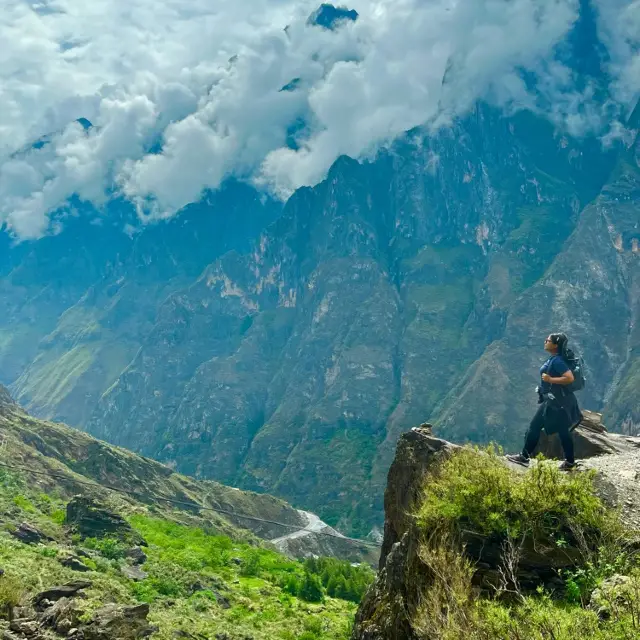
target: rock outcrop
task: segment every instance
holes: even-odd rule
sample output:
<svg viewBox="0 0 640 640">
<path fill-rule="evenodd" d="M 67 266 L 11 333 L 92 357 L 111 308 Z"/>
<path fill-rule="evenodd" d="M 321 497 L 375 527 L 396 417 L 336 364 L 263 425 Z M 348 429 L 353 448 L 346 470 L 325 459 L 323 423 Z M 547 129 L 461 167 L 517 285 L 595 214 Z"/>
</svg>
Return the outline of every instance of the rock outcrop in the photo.
<svg viewBox="0 0 640 640">
<path fill-rule="evenodd" d="M 18 528 L 10 532 L 13 537 L 26 544 L 32 544 L 45 543 L 50 541 L 53 539 L 35 527 L 27 523 L 21 523 Z"/>
<path fill-rule="evenodd" d="M 146 546 L 146 542 L 136 533 L 128 522 L 120 515 L 108 509 L 89 497 L 80 495 L 69 501 L 66 511 L 66 523 L 84 538 L 91 537 L 101 538 L 106 537 L 113 537 L 136 546 Z"/>
<path fill-rule="evenodd" d="M 637 489 L 640 478 L 640 437 L 609 433 L 602 423 L 602 415 L 584 410 L 585 419 L 573 433 L 576 454 L 581 470 L 594 469 L 597 473 L 595 481 L 600 497 L 610 506 L 619 509 L 622 521 L 631 528 L 640 529 L 640 494 Z M 562 458 L 562 449 L 557 435 L 547 437 L 543 435 L 538 449 L 547 458 Z"/>
<path fill-rule="evenodd" d="M 9 627 L 3 636 L 3 640 L 47 640 L 54 637 L 64 637 L 70 640 L 137 640 L 151 636 L 156 629 L 147 620 L 150 605 L 127 606 L 108 604 L 95 611 L 88 621 L 77 606 L 75 599 L 82 595 L 83 590 L 91 587 L 93 583 L 77 581 L 49 589 L 37 595 L 29 606 L 15 607 Z M 51 632 L 58 634 L 52 637 Z"/>
<path fill-rule="evenodd" d="M 418 525 L 415 515 L 429 487 L 427 478 L 437 465 L 460 449 L 457 445 L 435 437 L 428 424 L 405 433 L 399 440 L 395 458 L 390 468 L 385 496 L 385 521 L 384 538 L 377 579 L 364 598 L 357 614 L 352 640 L 427 640 L 414 625 L 423 596 L 433 583 L 435 576 L 432 568 L 424 559 L 422 549 L 425 533 Z M 579 460 L 579 469 L 596 469 L 595 488 L 601 498 L 612 506 L 622 506 L 621 519 L 631 528 L 640 528 L 640 500 L 637 495 L 637 479 L 640 475 L 640 439 L 607 433 L 605 428 L 595 428 L 588 422 L 577 428 L 574 434 L 578 451 L 587 453 L 589 457 Z M 569 544 L 554 548 L 537 546 L 528 542 L 520 550 L 513 576 L 522 589 L 533 591 L 538 585 L 553 590 L 563 587 L 558 571 L 577 566 L 583 559 L 582 550 Z M 495 592 L 504 553 L 503 542 L 490 536 L 463 530 L 459 541 L 466 557 L 472 562 L 474 569 L 473 583 L 480 593 Z M 541 443 L 547 453 L 553 453 L 557 445 L 554 436 Z M 504 464 L 520 472 L 524 469 L 505 460 Z"/>
</svg>

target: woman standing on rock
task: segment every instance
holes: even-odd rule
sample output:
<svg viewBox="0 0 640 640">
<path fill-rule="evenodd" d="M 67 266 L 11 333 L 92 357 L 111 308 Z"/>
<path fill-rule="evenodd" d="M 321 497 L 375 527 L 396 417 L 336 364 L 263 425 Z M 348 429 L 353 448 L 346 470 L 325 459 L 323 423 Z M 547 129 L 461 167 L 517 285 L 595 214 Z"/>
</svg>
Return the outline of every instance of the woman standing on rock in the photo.
<svg viewBox="0 0 640 640">
<path fill-rule="evenodd" d="M 524 447 L 521 454 L 506 456 L 510 461 L 528 467 L 530 458 L 539 442 L 542 429 L 548 434 L 558 433 L 564 453 L 565 459 L 560 468 L 567 471 L 576 467 L 571 429 L 583 419 L 575 395 L 568 387 L 575 381 L 574 375 L 567 363 L 566 354 L 568 339 L 564 333 L 556 333 L 548 336 L 545 342 L 545 349 L 550 355 L 540 369 L 541 383 L 538 389 L 540 407 L 531 422 L 526 435 Z"/>
</svg>

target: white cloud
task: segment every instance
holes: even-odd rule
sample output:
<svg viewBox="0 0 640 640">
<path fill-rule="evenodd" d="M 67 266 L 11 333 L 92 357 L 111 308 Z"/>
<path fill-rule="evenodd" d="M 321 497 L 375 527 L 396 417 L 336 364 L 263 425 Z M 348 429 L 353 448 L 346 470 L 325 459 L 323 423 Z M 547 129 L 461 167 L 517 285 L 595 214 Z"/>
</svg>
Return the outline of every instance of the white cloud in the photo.
<svg viewBox="0 0 640 640">
<path fill-rule="evenodd" d="M 640 0 L 596 0 L 600 19 L 599 24 L 601 37 L 606 45 L 611 58 L 610 65 L 610 71 L 614 80 L 613 87 L 615 96 L 622 104 L 631 105 L 636 101 L 640 92 Z"/>
<path fill-rule="evenodd" d="M 359 157 L 417 124 L 443 124 L 482 97 L 503 105 L 555 104 L 552 115 L 577 132 L 599 125 L 599 114 L 584 107 L 589 92 L 574 90 L 570 71 L 552 58 L 555 45 L 564 39 L 577 16 L 579 0 L 354 0 L 347 4 L 360 12 L 360 19 L 333 32 L 306 25 L 306 18 L 321 2 L 317 0 L 55 0 L 45 3 L 5 0 L 0 22 L 0 223 L 5 221 L 22 237 L 37 237 L 47 231 L 49 213 L 64 205 L 73 193 L 100 206 L 114 185 L 137 204 L 142 216 L 163 217 L 171 215 L 232 173 L 251 180 L 285 196 L 298 186 L 317 183 L 340 153 Z M 626 33 L 624 47 L 614 38 L 618 79 L 640 70 L 634 55 L 633 31 L 612 12 L 603 11 L 603 34 Z M 57 131 L 50 144 L 28 153 L 13 154 L 42 135 Z M 287 147 L 287 138 L 295 122 L 305 122 L 297 151 Z M 523 68 L 537 78 L 537 94 L 531 96 L 520 75 Z M 613 3 L 637 16 L 633 3 L 621 0 L 597 0 Z M 72 120 L 87 117 L 96 127 L 86 132 Z M 294 78 L 300 79 L 294 91 L 279 91 Z"/>
</svg>

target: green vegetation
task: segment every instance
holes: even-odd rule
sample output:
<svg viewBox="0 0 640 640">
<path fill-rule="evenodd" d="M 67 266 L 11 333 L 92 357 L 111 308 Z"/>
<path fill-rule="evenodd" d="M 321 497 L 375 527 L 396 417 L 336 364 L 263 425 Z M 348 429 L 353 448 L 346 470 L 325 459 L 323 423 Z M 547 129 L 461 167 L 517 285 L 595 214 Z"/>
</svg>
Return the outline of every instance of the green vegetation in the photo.
<svg viewBox="0 0 640 640">
<path fill-rule="evenodd" d="M 554 258 L 561 250 L 563 245 L 575 227 L 575 219 L 572 215 L 558 216 L 556 207 L 549 205 L 526 206 L 518 210 L 518 225 L 508 236 L 501 252 L 496 259 L 498 264 L 502 264 L 508 271 L 508 285 L 513 295 L 517 295 L 534 284 L 550 266 Z"/>
<path fill-rule="evenodd" d="M 31 403 L 36 407 L 51 406 L 56 406 L 64 397 L 70 393 L 76 383 L 92 364 L 97 354 L 90 346 L 82 345 L 63 352 L 58 359 L 46 360 L 45 356 L 41 355 L 34 361 L 32 370 L 16 382 L 24 392 L 29 394 Z"/>
<path fill-rule="evenodd" d="M 525 473 L 516 473 L 503 464 L 493 448 L 483 451 L 465 448 L 441 463 L 428 479 L 426 491 L 418 513 L 418 522 L 424 535 L 419 555 L 423 571 L 432 577 L 420 600 L 412 623 L 426 637 L 441 640 L 452 640 L 464 637 L 474 640 L 580 640 L 586 638 L 620 640 L 640 637 L 640 566 L 636 553 L 636 532 L 625 530 L 614 512 L 606 508 L 594 492 L 593 477 L 590 473 L 563 474 L 553 465 L 540 459 Z M 546 554 L 552 567 L 555 549 L 568 554 L 576 550 L 575 562 L 556 571 L 560 586 L 551 588 L 541 579 L 536 589 L 524 589 L 518 582 L 517 566 L 524 555 L 510 556 L 510 550 L 517 548 L 525 555 L 528 551 Z M 496 588 L 477 591 L 474 578 L 477 568 L 461 541 L 468 532 L 482 536 L 486 543 L 502 548 L 503 567 L 494 567 L 504 578 Z"/>
<path fill-rule="evenodd" d="M 179 512 L 167 512 L 164 517 L 151 516 L 139 504 L 127 519 L 148 544 L 144 551 L 148 558 L 141 568 L 147 576 L 137 582 L 124 575 L 129 547 L 121 541 L 107 537 L 82 539 L 66 530 L 60 519 L 66 502 L 30 488 L 21 475 L 1 470 L 0 475 L 0 508 L 12 513 L 13 527 L 25 520 L 54 538 L 55 542 L 28 546 L 11 537 L 9 525 L 0 534 L 0 565 L 5 573 L 0 578 L 0 631 L 11 607 L 45 588 L 83 577 L 94 583 L 85 600 L 79 600 L 86 619 L 106 601 L 124 604 L 149 603 L 151 608 L 149 620 L 160 628 L 153 638 L 169 640 L 180 630 L 210 638 L 226 633 L 231 640 L 249 638 L 257 640 L 348 640 L 357 601 L 374 577 L 370 568 L 330 559 L 310 560 L 303 563 L 286 558 L 274 550 L 229 537 L 208 526 L 192 526 L 193 517 Z M 78 556 L 90 571 L 79 574 L 62 565 L 60 561 L 72 554 Z"/>
<path fill-rule="evenodd" d="M 604 506 L 594 492 L 592 473 L 567 474 L 560 471 L 556 465 L 545 463 L 536 464 L 522 475 L 516 474 L 503 464 L 494 448 L 491 447 L 481 452 L 471 449 L 463 449 L 440 466 L 430 479 L 428 489 L 419 514 L 424 527 L 463 524 L 482 534 L 518 538 L 526 534 L 539 540 L 552 538 L 562 545 L 562 536 L 573 536 L 579 530 L 589 537 L 589 542 L 597 542 L 605 536 L 613 538 L 621 532 L 617 520 Z"/>
<path fill-rule="evenodd" d="M 321 582 L 329 596 L 352 601 L 357 603 L 361 601 L 362 597 L 373 580 L 374 575 L 371 569 L 365 565 L 359 565 L 353 566 L 346 562 L 333 558 L 310 558 L 305 561 L 305 570 L 307 574 L 314 574 L 320 576 Z"/>
</svg>

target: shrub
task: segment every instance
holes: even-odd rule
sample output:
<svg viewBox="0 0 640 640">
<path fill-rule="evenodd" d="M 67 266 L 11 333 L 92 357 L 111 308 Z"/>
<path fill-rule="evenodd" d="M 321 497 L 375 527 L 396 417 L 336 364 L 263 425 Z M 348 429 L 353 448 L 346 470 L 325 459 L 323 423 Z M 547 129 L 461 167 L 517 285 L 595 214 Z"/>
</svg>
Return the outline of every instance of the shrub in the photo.
<svg viewBox="0 0 640 640">
<path fill-rule="evenodd" d="M 24 594 L 23 581 L 8 575 L 0 576 L 0 617 L 7 619 L 10 617 L 11 609 L 20 603 Z"/>
<path fill-rule="evenodd" d="M 432 530 L 442 526 L 450 530 L 464 526 L 486 535 L 516 538 L 526 535 L 547 540 L 551 539 L 557 544 L 562 545 L 577 532 L 583 534 L 586 542 L 593 546 L 605 539 L 614 539 L 620 535 L 621 529 L 617 520 L 605 507 L 594 491 L 592 473 L 564 474 L 553 464 L 541 460 L 524 474 L 517 474 L 504 465 L 492 447 L 482 452 L 464 448 L 442 463 L 431 475 L 419 516 L 420 523 L 426 528 Z"/>
<path fill-rule="evenodd" d="M 14 497 L 13 501 L 15 505 L 24 511 L 30 513 L 35 513 L 36 509 L 33 503 L 27 498 L 23 495 L 19 494 Z"/>
<path fill-rule="evenodd" d="M 254 577 L 259 575 L 261 570 L 261 555 L 258 549 L 252 549 L 247 554 L 241 566 L 240 575 L 247 577 Z"/>
<path fill-rule="evenodd" d="M 298 596 L 300 589 L 300 581 L 297 576 L 293 575 L 289 575 L 283 579 L 280 586 L 287 594 L 294 596 Z"/>
<path fill-rule="evenodd" d="M 621 639 L 640 637 L 640 580 L 629 579 L 625 599 L 618 598 L 609 608 L 609 620 L 601 620 L 588 606 L 593 590 L 614 573 L 635 574 L 633 568 L 636 559 L 626 543 L 633 538 L 622 526 L 617 514 L 607 509 L 595 493 L 592 473 L 562 474 L 557 467 L 542 460 L 524 474 L 513 472 L 499 459 L 494 449 L 479 451 L 466 448 L 461 450 L 440 464 L 428 480 L 428 488 L 418 512 L 418 521 L 422 526 L 423 539 L 419 551 L 419 559 L 429 570 L 429 585 L 420 596 L 420 605 L 415 613 L 414 623 L 421 636 L 442 640 L 468 638 L 472 640 L 540 640 Z M 550 595 L 541 586 L 536 595 L 522 595 L 510 603 L 477 595 L 471 586 L 475 568 L 465 556 L 457 535 L 465 529 L 508 541 L 527 536 L 544 547 L 574 544 L 584 551 L 584 564 L 562 574 L 567 590 Z"/>
<path fill-rule="evenodd" d="M 304 621 L 304 627 L 305 631 L 318 635 L 322 634 L 323 628 L 322 619 L 316 616 L 311 616 Z"/>
<path fill-rule="evenodd" d="M 94 550 L 104 557 L 110 560 L 118 560 L 125 557 L 127 550 L 127 546 L 117 539 L 106 537 L 101 539 L 91 538 L 86 538 L 83 543 L 86 548 Z"/>
<path fill-rule="evenodd" d="M 0 468 L 0 487 L 6 490 L 15 491 L 24 489 L 26 485 L 24 478 L 21 476 L 4 468 Z"/>
<path fill-rule="evenodd" d="M 60 525 L 64 525 L 66 518 L 66 514 L 65 510 L 61 509 L 57 509 L 50 513 L 50 517 L 53 522 Z"/>
<path fill-rule="evenodd" d="M 184 590 L 177 580 L 171 577 L 161 578 L 149 578 L 138 583 L 134 583 L 131 588 L 134 595 L 140 602 L 152 603 L 160 597 L 175 597 L 184 595 Z"/>
<path fill-rule="evenodd" d="M 419 556 L 422 564 L 428 568 L 432 579 L 430 586 L 423 595 L 416 619 L 416 625 L 425 638 L 459 638 L 470 633 L 474 627 L 475 617 L 472 587 L 473 566 L 455 546 L 450 537 L 433 536 L 421 545 Z"/>
</svg>

